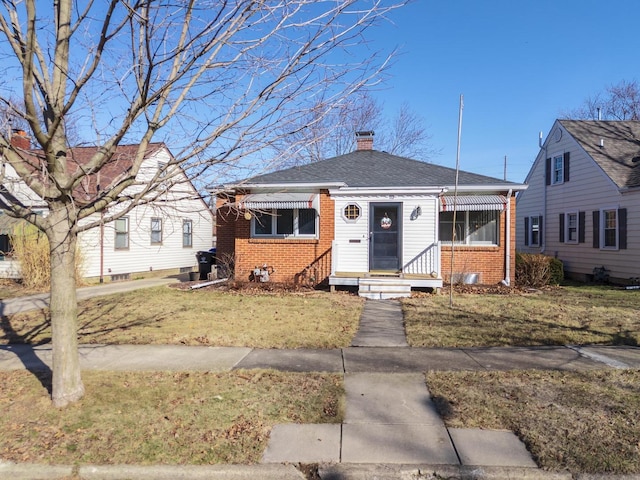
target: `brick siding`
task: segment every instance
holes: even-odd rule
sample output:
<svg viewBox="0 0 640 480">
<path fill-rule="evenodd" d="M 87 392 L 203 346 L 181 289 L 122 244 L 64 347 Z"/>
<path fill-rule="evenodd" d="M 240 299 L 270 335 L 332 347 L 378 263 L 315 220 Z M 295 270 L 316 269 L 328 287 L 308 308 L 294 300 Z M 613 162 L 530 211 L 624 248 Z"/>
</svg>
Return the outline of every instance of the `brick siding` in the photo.
<svg viewBox="0 0 640 480">
<path fill-rule="evenodd" d="M 250 238 L 251 221 L 245 219 L 241 212 L 224 206 L 217 210 L 217 248 L 218 256 L 234 256 L 235 266 L 235 278 L 239 280 L 250 280 L 254 269 L 266 265 L 274 270 L 270 275 L 270 281 L 277 282 L 301 284 L 317 284 L 327 279 L 331 269 L 331 248 L 334 232 L 334 202 L 329 197 L 328 191 L 321 191 L 320 196 L 319 229 L 318 239 Z M 235 200 L 240 201 L 242 196 L 238 195 Z M 222 199 L 220 205 L 227 199 Z"/>
</svg>

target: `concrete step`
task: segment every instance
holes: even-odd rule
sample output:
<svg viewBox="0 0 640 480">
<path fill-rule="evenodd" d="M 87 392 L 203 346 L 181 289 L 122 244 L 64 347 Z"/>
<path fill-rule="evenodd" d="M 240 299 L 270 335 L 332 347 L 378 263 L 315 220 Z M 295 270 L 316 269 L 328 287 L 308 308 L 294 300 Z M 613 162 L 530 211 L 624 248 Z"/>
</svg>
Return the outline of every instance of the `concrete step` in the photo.
<svg viewBox="0 0 640 480">
<path fill-rule="evenodd" d="M 409 297 L 411 294 L 411 284 L 410 280 L 394 277 L 384 277 L 380 278 L 361 278 L 359 281 L 359 296 L 371 299 L 388 299 L 404 297 Z"/>
</svg>

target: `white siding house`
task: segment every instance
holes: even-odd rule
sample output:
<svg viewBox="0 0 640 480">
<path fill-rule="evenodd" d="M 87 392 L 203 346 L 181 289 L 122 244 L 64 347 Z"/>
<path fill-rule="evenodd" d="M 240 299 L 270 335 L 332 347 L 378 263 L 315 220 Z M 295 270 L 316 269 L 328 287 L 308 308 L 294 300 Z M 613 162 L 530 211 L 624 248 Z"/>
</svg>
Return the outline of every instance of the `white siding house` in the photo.
<svg viewBox="0 0 640 480">
<path fill-rule="evenodd" d="M 137 273 L 153 271 L 179 269 L 186 271 L 197 266 L 196 252 L 212 248 L 213 228 L 213 215 L 208 206 L 181 170 L 177 167 L 164 193 L 149 203 L 143 203 L 131 209 L 125 216 L 79 233 L 79 240 L 85 277 L 97 277 L 117 280 L 131 278 Z M 159 166 L 167 165 L 172 159 L 171 154 L 164 144 L 155 144 L 150 147 L 135 182 L 141 184 L 149 180 L 158 172 Z M 4 201 L 19 201 L 23 204 L 42 211 L 46 215 L 45 205 L 14 176 L 7 170 L 6 176 Z M 119 163 L 117 169 L 104 172 L 103 181 L 108 184 L 107 178 L 121 174 L 127 167 L 127 149 L 135 150 L 138 146 L 124 146 L 118 148 Z M 19 275 L 19 265 L 7 255 L 0 264 L 0 275 L 15 277 Z M 83 224 L 100 223 L 100 219 L 122 210 L 126 205 L 120 205 L 102 215 L 96 214 L 83 220 Z M 91 148 L 83 147 L 81 152 L 74 152 L 77 158 L 91 154 Z M 127 188 L 124 194 L 132 194 L 140 191 L 142 185 Z M 87 181 L 86 191 L 90 191 L 92 187 Z"/>
<path fill-rule="evenodd" d="M 601 279 L 603 271 L 612 280 L 620 282 L 636 282 L 635 278 L 640 277 L 640 136 L 640 121 L 585 121 L 559 120 L 554 123 L 525 181 L 530 187 L 517 196 L 517 249 L 521 252 L 546 254 L 562 260 L 567 275 L 582 280 Z"/>
</svg>

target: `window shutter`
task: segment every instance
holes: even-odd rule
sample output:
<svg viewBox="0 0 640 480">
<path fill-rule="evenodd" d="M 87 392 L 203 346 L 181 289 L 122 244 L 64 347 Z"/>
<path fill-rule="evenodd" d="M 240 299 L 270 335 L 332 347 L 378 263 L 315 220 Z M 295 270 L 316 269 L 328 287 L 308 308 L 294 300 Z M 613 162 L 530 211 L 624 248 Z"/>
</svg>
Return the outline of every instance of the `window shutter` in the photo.
<svg viewBox="0 0 640 480">
<path fill-rule="evenodd" d="M 560 243 L 564 243 L 565 239 L 565 216 L 563 213 L 559 213 L 559 241 Z"/>
<path fill-rule="evenodd" d="M 598 248 L 600 247 L 599 220 L 599 210 L 598 212 L 597 210 L 592 212 L 593 224 L 593 248 Z"/>
<path fill-rule="evenodd" d="M 586 212 L 582 211 L 578 213 L 578 242 L 581 243 L 585 243 L 585 213 Z"/>
<path fill-rule="evenodd" d="M 546 185 L 550 185 L 551 183 L 551 158 L 547 158 L 546 160 L 545 167 L 545 179 Z"/>
<path fill-rule="evenodd" d="M 564 175 L 563 182 L 568 182 L 570 177 L 569 177 L 570 152 L 565 152 L 564 155 L 564 166 L 563 164 Z"/>
<path fill-rule="evenodd" d="M 544 236 L 543 221 L 543 216 L 540 216 L 538 217 L 539 221 L 539 245 L 544 245 L 545 241 L 544 240 L 543 234 Z"/>
<path fill-rule="evenodd" d="M 524 220 L 524 233 L 525 231 L 524 238 L 524 245 L 527 246 L 529 245 L 529 234 L 530 236 L 529 227 L 529 217 L 525 217 Z"/>
<path fill-rule="evenodd" d="M 619 249 L 627 249 L 627 208 L 622 208 L 618 210 L 619 234 Z"/>
</svg>

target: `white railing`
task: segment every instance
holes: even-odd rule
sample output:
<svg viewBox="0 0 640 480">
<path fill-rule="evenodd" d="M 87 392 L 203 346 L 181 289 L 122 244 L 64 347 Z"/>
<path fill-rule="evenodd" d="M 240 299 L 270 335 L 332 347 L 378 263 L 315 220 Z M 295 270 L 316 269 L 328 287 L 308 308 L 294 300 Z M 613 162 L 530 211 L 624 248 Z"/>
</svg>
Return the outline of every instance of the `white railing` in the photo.
<svg viewBox="0 0 640 480">
<path fill-rule="evenodd" d="M 403 266 L 402 271 L 406 274 L 431 275 L 440 278 L 440 247 L 439 243 L 434 243 L 429 246 Z"/>
</svg>

